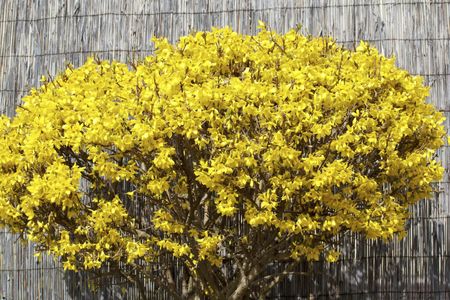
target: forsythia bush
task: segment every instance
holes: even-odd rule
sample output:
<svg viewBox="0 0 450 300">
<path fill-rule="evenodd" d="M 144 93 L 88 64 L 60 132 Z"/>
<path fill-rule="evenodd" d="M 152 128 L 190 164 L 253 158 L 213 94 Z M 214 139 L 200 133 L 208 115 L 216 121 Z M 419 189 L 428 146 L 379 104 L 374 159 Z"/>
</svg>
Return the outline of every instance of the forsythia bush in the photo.
<svg viewBox="0 0 450 300">
<path fill-rule="evenodd" d="M 343 48 L 332 39 L 306 37 L 293 30 L 282 36 L 261 25 L 257 36 L 241 35 L 227 28 L 183 36 L 175 46 L 162 39 L 155 39 L 157 51 L 131 69 L 126 64 L 90 59 L 80 68 L 69 67 L 53 80 L 43 79 L 43 85 L 26 96 L 13 119 L 2 117 L 0 123 L 0 221 L 11 230 L 22 234 L 35 243 L 38 251 L 47 251 L 62 259 L 65 268 L 72 270 L 86 269 L 99 270 L 105 265 L 133 282 L 145 276 L 177 297 L 182 294 L 237 299 L 262 295 L 281 279 L 280 275 L 266 276 L 267 265 L 281 260 L 289 271 L 299 259 L 317 260 L 322 255 L 332 263 L 340 256 L 333 245 L 336 235 L 346 232 L 362 233 L 368 238 L 390 238 L 403 233 L 409 205 L 428 196 L 431 191 L 430 183 L 441 178 L 443 168 L 433 159 L 435 151 L 444 143 L 443 116 L 425 101 L 428 91 L 421 79 L 395 67 L 394 58 L 385 58 L 363 41 L 354 52 Z M 174 284 L 178 280 L 183 281 L 183 288 Z"/>
</svg>

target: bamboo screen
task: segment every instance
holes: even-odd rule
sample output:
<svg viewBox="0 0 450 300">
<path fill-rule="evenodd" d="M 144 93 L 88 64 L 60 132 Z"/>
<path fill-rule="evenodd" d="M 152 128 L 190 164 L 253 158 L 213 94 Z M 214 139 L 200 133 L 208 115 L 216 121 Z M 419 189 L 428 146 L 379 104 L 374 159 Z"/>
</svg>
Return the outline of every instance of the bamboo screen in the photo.
<svg viewBox="0 0 450 300">
<path fill-rule="evenodd" d="M 90 54 L 97 54 L 100 58 L 127 61 L 150 54 L 152 50 L 151 35 L 164 36 L 174 43 L 181 36 L 190 32 L 228 25 L 242 33 L 255 33 L 257 20 L 262 20 L 278 32 L 285 32 L 299 23 L 303 24 L 303 33 L 315 35 L 332 35 L 340 43 L 351 48 L 362 39 L 367 40 L 387 56 L 395 55 L 399 66 L 414 74 L 421 74 L 432 88 L 430 100 L 450 119 L 450 2 L 445 0 L 280 0 L 136 0 L 132 1 L 120 0 L 0 0 L 0 113 L 13 117 L 15 107 L 30 87 L 38 86 L 40 75 L 53 75 L 62 70 L 68 61 L 79 67 Z M 333 266 L 323 262 L 299 266 L 299 273 L 308 271 L 309 275 L 293 275 L 283 282 L 271 296 L 275 299 L 326 299 L 330 298 L 353 299 L 450 299 L 450 213 L 448 163 L 448 146 L 440 150 L 439 156 L 447 170 L 435 197 L 411 208 L 412 219 L 408 224 L 408 235 L 404 240 L 386 244 L 376 241 L 365 241 L 355 236 L 341 237 L 344 256 Z M 6 299 L 137 299 L 137 293 L 133 289 L 107 282 L 98 291 L 90 291 L 84 275 L 63 272 L 59 264 L 47 256 L 39 263 L 33 256 L 33 247 L 20 242 L 17 237 L 4 231 L 0 233 L 0 297 Z M 167 299 L 149 283 L 147 289 L 151 299 Z"/>
</svg>

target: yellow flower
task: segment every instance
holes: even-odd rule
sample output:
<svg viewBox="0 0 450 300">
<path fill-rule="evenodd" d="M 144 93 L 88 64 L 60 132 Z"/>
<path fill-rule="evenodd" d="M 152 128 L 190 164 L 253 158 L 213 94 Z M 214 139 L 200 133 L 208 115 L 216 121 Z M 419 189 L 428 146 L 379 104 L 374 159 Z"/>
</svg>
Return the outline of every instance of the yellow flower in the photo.
<svg viewBox="0 0 450 300">
<path fill-rule="evenodd" d="M 42 249 L 62 258 L 65 269 L 97 269 L 108 263 L 115 267 L 160 261 L 169 265 L 184 264 L 195 277 L 205 263 L 218 272 L 224 259 L 234 260 L 236 251 L 250 262 L 267 248 L 295 258 L 338 260 L 339 253 L 328 246 L 334 237 L 349 230 L 373 238 L 387 239 L 405 234 L 404 224 L 408 217 L 408 206 L 430 195 L 432 182 L 441 179 L 443 168 L 433 157 L 435 152 L 444 142 L 443 115 L 425 101 L 430 92 L 421 79 L 395 67 L 395 58 L 385 58 L 370 44 L 362 41 L 354 52 L 344 48 L 328 37 L 306 37 L 294 29 L 282 35 L 272 31 L 260 20 L 258 34 L 251 36 L 239 34 L 228 27 L 190 34 L 173 46 L 165 39 L 154 39 L 156 52 L 131 68 L 121 63 L 90 58 L 79 68 L 70 66 L 52 80 L 42 77 L 42 85 L 26 95 L 14 118 L 0 117 L 0 224 L 26 236 Z M 227 278 L 213 283 L 233 281 Z"/>
</svg>

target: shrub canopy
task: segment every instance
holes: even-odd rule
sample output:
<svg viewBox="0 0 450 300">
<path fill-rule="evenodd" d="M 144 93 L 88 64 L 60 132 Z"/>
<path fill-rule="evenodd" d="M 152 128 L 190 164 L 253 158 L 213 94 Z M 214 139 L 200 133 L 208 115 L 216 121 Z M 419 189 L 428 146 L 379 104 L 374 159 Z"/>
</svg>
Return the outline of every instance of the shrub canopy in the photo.
<svg viewBox="0 0 450 300">
<path fill-rule="evenodd" d="M 262 23 L 256 36 L 241 35 L 228 28 L 196 33 L 181 38 L 176 46 L 163 39 L 155 39 L 157 51 L 131 68 L 124 64 L 91 58 L 80 68 L 70 67 L 51 81 L 43 78 L 43 85 L 26 95 L 13 120 L 2 116 L 0 123 L 0 219 L 2 224 L 35 242 L 38 251 L 48 251 L 61 259 L 65 268 L 72 270 L 97 270 L 106 264 L 128 279 L 137 280 L 145 275 L 176 297 L 182 290 L 175 280 L 184 280 L 183 294 L 209 295 L 213 298 L 237 298 L 265 293 L 282 277 L 264 275 L 270 263 L 280 261 L 290 268 L 302 257 L 315 261 L 322 255 L 331 262 L 339 258 L 335 243 L 337 235 L 346 232 L 360 233 L 369 238 L 390 238 L 403 233 L 409 205 L 429 195 L 432 181 L 441 179 L 443 169 L 432 157 L 444 141 L 443 115 L 425 101 L 429 91 L 420 78 L 396 67 L 393 58 L 385 58 L 364 41 L 353 51 L 344 48 L 328 37 L 306 37 L 293 30 L 283 35 L 270 31 Z M 161 268 L 151 267 L 156 262 Z"/>
</svg>

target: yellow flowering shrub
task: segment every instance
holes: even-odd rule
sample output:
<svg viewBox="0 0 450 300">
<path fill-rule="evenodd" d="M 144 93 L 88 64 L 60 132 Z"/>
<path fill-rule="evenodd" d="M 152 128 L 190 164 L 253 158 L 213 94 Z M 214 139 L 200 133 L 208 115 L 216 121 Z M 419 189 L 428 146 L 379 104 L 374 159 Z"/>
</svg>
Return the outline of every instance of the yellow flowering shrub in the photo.
<svg viewBox="0 0 450 300">
<path fill-rule="evenodd" d="M 185 281 L 184 295 L 208 295 L 213 298 L 238 299 L 257 295 L 281 278 L 261 277 L 270 263 L 280 261 L 294 263 L 303 258 L 314 260 L 323 257 L 332 262 L 340 256 L 331 243 L 339 233 L 359 232 L 367 237 L 388 239 L 403 233 L 409 206 L 428 196 L 432 190 L 430 183 L 441 178 L 443 169 L 434 159 L 434 152 L 444 143 L 443 115 L 425 101 L 429 91 L 420 78 L 396 67 L 393 58 L 385 58 L 364 41 L 353 51 L 343 48 L 330 37 L 306 37 L 293 30 L 283 35 L 270 31 L 262 23 L 256 36 L 241 35 L 227 28 L 195 33 L 181 38 L 175 46 L 162 39 L 155 39 L 157 52 L 132 68 L 122 63 L 90 59 L 80 68 L 69 67 L 62 73 L 25 96 L 13 119 L 0 118 L 0 223 L 36 242 L 38 251 L 47 251 L 61 258 L 66 269 L 98 269 L 108 264 L 111 270 L 117 270 L 128 279 L 146 277 L 175 295 L 182 292 L 175 280 Z M 162 266 L 158 269 L 149 267 L 156 262 Z"/>
</svg>

